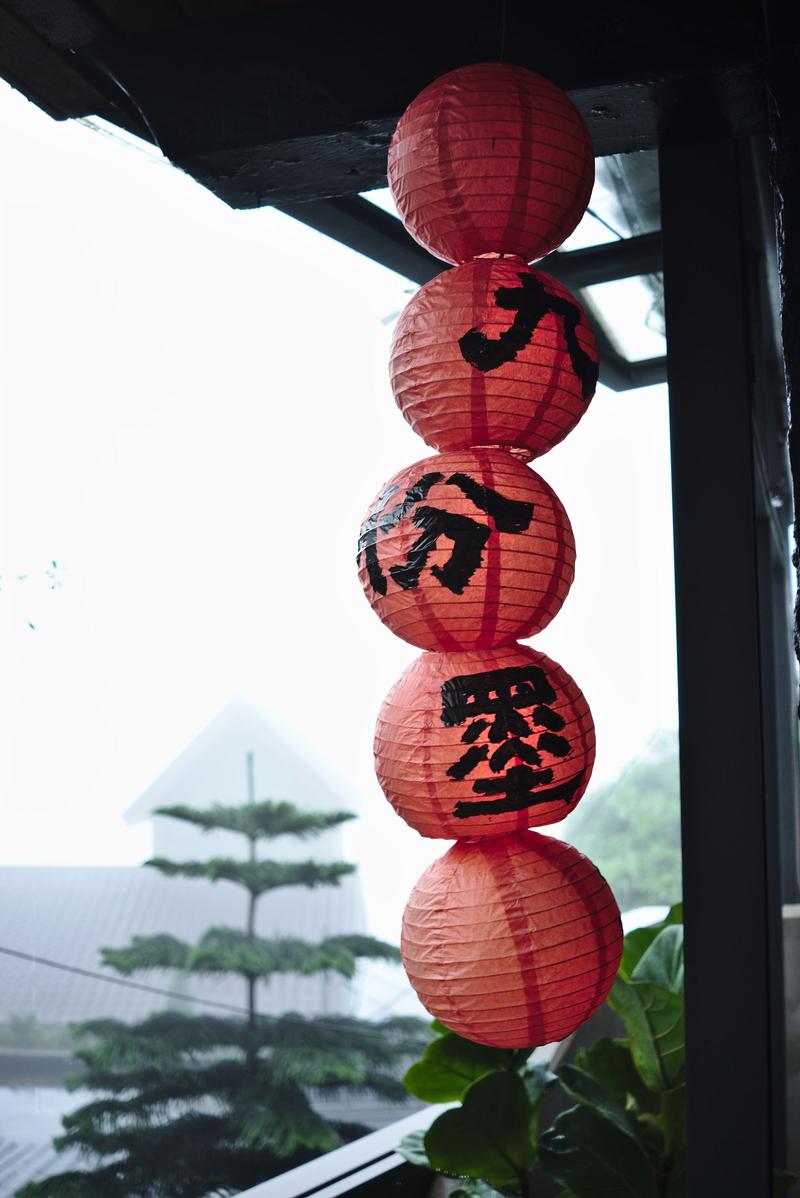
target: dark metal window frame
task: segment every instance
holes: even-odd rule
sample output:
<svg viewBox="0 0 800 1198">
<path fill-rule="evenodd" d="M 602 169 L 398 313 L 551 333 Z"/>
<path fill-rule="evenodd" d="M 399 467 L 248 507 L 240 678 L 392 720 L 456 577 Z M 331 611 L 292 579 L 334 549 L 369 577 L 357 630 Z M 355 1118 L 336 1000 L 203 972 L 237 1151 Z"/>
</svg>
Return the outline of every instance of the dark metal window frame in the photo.
<svg viewBox="0 0 800 1198">
<path fill-rule="evenodd" d="M 785 389 L 781 375 L 774 301 L 774 231 L 762 142 L 725 136 L 717 141 L 662 146 L 660 160 L 672 456 L 680 722 L 682 839 L 685 912 L 688 1172 L 690 1194 L 768 1195 L 774 1170 L 785 1166 L 785 1065 L 781 904 L 797 897 L 797 876 L 792 827 L 797 798 L 797 748 L 788 592 L 791 495 L 785 445 Z"/>
<path fill-rule="evenodd" d="M 354 196 L 276 205 L 280 210 L 421 285 L 442 272 L 446 266 L 411 239 L 397 219 L 361 196 Z M 600 283 L 659 272 L 662 267 L 661 234 L 656 232 L 584 249 L 550 254 L 537 265 L 573 290 Z M 596 331 L 600 356 L 600 380 L 614 391 L 626 390 L 663 382 L 666 378 L 666 357 L 660 357 L 638 361 L 627 361 L 613 346 L 603 329 L 597 325 Z"/>
</svg>

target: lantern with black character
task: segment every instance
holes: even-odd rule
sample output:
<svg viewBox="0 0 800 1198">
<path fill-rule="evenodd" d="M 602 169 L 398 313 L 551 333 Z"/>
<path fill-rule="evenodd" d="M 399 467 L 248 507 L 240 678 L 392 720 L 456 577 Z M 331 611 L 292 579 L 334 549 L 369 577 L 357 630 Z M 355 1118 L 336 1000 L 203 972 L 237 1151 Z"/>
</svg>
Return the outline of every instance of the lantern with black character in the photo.
<svg viewBox="0 0 800 1198">
<path fill-rule="evenodd" d="M 562 440 L 582 417 L 597 387 L 598 356 L 594 334 L 581 305 L 555 280 L 516 258 L 481 258 L 442 273 L 425 286 L 408 302 L 395 327 L 390 356 L 390 376 L 397 404 L 412 428 L 431 446 L 441 452 L 478 445 L 500 445 L 537 458 Z"/>
<path fill-rule="evenodd" d="M 445 838 L 500 835 L 561 820 L 574 808 L 588 785 L 594 760 L 595 738 L 591 713 L 581 690 L 565 670 L 542 653 L 516 644 L 495 649 L 452 654 L 426 653 L 411 664 L 385 698 L 376 723 L 375 762 L 379 784 L 399 815 L 424 836 Z"/>
<path fill-rule="evenodd" d="M 431 457 L 399 472 L 381 489 L 362 524 L 358 554 L 361 583 L 372 608 L 395 634 L 421 648 L 453 651 L 504 644 L 542 630 L 559 610 L 573 580 L 575 552 L 571 528 L 563 506 L 547 483 L 521 462 L 499 449 L 474 449 Z"/>
</svg>

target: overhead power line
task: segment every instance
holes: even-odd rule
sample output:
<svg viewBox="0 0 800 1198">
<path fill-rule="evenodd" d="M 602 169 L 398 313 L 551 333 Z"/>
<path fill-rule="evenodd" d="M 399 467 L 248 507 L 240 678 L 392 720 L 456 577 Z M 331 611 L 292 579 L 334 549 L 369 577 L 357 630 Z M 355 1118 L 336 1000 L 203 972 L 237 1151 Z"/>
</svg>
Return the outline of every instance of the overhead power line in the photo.
<svg viewBox="0 0 800 1198">
<path fill-rule="evenodd" d="M 209 999 L 104 974 L 62 962 L 59 962 L 30 953 L 0 945 L 0 953 L 30 963 L 114 985 L 171 999 L 227 1011 L 247 1018 L 249 1012 L 243 1007 L 217 1000 Z M 278 1016 L 273 1016 L 260 1012 L 256 1012 L 257 1018 L 265 1020 L 282 1020 L 304 1026 L 312 1022 L 317 1027 L 321 1026 L 334 1031 L 351 1030 L 347 1024 L 317 1017 L 311 1017 L 307 1020 L 290 1014 Z M 381 1038 L 382 1032 L 365 1030 L 364 1034 Z"/>
</svg>

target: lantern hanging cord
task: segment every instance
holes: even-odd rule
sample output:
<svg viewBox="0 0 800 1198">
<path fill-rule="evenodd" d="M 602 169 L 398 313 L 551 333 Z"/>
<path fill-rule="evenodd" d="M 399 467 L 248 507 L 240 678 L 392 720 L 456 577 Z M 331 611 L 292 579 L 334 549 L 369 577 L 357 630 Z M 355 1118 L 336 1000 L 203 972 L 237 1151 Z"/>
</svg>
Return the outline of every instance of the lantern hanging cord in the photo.
<svg viewBox="0 0 800 1198">
<path fill-rule="evenodd" d="M 500 43 L 499 60 L 502 64 L 505 60 L 505 46 L 506 36 L 507 14 L 507 0 L 502 0 L 501 15 L 501 26 Z"/>
</svg>

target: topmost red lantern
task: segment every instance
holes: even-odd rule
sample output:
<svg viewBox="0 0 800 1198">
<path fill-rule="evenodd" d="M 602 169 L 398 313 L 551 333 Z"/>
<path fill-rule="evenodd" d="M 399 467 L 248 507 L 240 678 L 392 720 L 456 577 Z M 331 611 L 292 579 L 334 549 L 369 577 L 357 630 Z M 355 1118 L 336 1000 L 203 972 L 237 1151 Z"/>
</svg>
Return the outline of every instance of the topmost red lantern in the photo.
<svg viewBox="0 0 800 1198">
<path fill-rule="evenodd" d="M 573 231 L 587 208 L 594 179 L 593 149 L 585 122 L 568 96 L 551 82 L 521 67 L 489 63 L 463 67 L 447 73 L 426 87 L 402 114 L 389 149 L 388 182 L 403 223 L 412 236 L 437 257 L 457 264 L 484 254 L 515 254 L 530 262 L 556 249 Z"/>
</svg>

